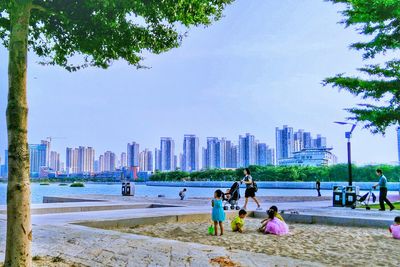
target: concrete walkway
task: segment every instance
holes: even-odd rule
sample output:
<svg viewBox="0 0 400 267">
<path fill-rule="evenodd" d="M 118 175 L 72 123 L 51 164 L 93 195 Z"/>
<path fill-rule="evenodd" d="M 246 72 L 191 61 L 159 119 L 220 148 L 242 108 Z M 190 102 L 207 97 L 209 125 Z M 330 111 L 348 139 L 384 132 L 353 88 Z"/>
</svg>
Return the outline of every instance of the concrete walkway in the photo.
<svg viewBox="0 0 400 267">
<path fill-rule="evenodd" d="M 129 234 L 84 226 L 88 222 L 99 222 L 116 221 L 127 222 L 135 218 L 150 218 L 166 216 L 171 216 L 205 214 L 209 216 L 211 208 L 209 199 L 190 199 L 182 201 L 174 199 L 158 198 L 86 195 L 72 197 L 76 199 L 83 198 L 86 202 L 36 204 L 32 206 L 33 240 L 33 255 L 50 256 L 59 256 L 67 260 L 89 266 L 211 266 L 210 260 L 219 257 L 227 257 L 241 266 L 320 266 L 317 264 L 293 259 L 248 252 L 239 250 L 230 250 L 220 247 L 203 245 Z M 307 223 L 323 223 L 355 226 L 360 222 L 375 222 L 363 226 L 385 227 L 393 220 L 394 216 L 400 216 L 400 211 L 386 212 L 355 210 L 347 208 L 331 208 L 331 201 L 278 202 L 267 202 L 262 202 L 263 211 L 258 211 L 253 214 L 257 217 L 265 217 L 267 208 L 274 204 L 285 211 L 284 216 L 289 221 Z M 4 205 L 0 209 L 0 261 L 4 260 L 6 217 Z M 249 210 L 255 210 L 255 203 L 249 202 Z M 67 197 L 63 197 L 65 202 Z M 238 211 L 229 211 L 235 213 Z"/>
</svg>

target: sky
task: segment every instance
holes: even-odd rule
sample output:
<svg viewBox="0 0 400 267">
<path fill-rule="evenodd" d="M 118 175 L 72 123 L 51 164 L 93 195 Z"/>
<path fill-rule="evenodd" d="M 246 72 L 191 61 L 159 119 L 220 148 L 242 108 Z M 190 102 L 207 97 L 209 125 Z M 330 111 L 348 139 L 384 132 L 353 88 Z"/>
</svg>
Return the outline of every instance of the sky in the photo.
<svg viewBox="0 0 400 267">
<path fill-rule="evenodd" d="M 346 28 L 337 22 L 343 19 L 338 12 L 343 6 L 331 4 L 321 0 L 238 0 L 224 10 L 224 18 L 208 27 L 191 28 L 181 47 L 160 55 L 147 55 L 143 63 L 152 68 L 139 70 L 118 60 L 107 70 L 90 68 L 74 73 L 70 73 L 58 67 L 44 67 L 37 64 L 39 59 L 31 52 L 28 56 L 28 98 L 29 110 L 28 135 L 29 143 L 37 143 L 49 136 L 62 137 L 53 139 L 53 150 L 60 152 L 65 162 L 65 147 L 90 146 L 96 148 L 96 156 L 109 150 L 119 154 L 125 151 L 127 143 L 134 141 L 140 143 L 140 149 L 159 147 L 160 136 L 169 136 L 175 139 L 175 153 L 182 152 L 183 134 L 195 134 L 199 136 L 201 146 L 205 146 L 207 136 L 226 137 L 236 142 L 239 134 L 251 133 L 259 140 L 275 148 L 275 127 L 289 126 L 325 136 L 340 162 L 346 162 L 346 140 L 344 134 L 349 127 L 337 125 L 332 121 L 342 121 L 350 115 L 344 110 L 364 101 L 345 92 L 322 86 L 321 81 L 325 78 L 339 73 L 356 74 L 355 69 L 366 63 L 362 61 L 361 53 L 349 49 L 349 45 L 361 38 L 354 29 Z M 385 136 L 372 134 L 367 130 L 357 127 L 352 138 L 352 158 L 356 164 L 383 163 L 393 163 L 398 161 L 395 128 L 389 128 Z M 6 125 L 7 71 L 7 50 L 1 46 L 0 51 L 0 137 L 0 149 L 2 159 L 7 145 Z"/>
</svg>

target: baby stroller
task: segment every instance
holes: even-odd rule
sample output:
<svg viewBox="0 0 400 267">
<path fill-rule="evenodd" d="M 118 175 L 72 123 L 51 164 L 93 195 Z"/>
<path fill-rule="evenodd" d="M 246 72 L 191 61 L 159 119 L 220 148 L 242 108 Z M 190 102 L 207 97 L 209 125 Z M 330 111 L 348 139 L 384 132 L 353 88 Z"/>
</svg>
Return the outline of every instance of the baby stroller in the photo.
<svg viewBox="0 0 400 267">
<path fill-rule="evenodd" d="M 238 202 L 240 198 L 240 188 L 239 190 L 240 185 L 238 182 L 234 182 L 229 190 L 229 194 L 228 192 L 223 194 L 224 208 L 224 210 L 228 210 L 229 207 L 228 207 L 230 204 L 230 208 L 233 209 L 239 210 L 241 208 L 238 206 Z"/>
<path fill-rule="evenodd" d="M 372 191 L 372 189 L 370 189 L 367 193 L 361 196 L 362 195 L 357 195 L 357 199 L 355 205 L 351 208 L 355 208 L 357 204 L 358 205 L 362 205 L 365 206 L 366 210 L 370 210 L 369 203 L 372 196 L 372 203 L 375 203 L 376 201 L 376 196 Z"/>
</svg>

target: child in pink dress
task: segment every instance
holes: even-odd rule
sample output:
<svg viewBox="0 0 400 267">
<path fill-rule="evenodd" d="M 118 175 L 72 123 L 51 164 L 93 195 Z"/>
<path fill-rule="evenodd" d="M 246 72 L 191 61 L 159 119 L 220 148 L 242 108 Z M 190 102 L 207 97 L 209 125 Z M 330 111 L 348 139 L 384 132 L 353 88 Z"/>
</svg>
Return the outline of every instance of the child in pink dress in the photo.
<svg viewBox="0 0 400 267">
<path fill-rule="evenodd" d="M 268 211 L 268 216 L 269 220 L 265 228 L 265 233 L 268 234 L 281 235 L 285 235 L 289 233 L 289 229 L 286 223 L 280 220 L 276 217 L 275 216 L 275 211 L 271 209 L 269 210 Z"/>
<path fill-rule="evenodd" d="M 389 230 L 392 234 L 393 238 L 398 239 L 400 239 L 400 216 L 396 216 L 398 217 L 395 217 L 394 221 L 395 223 L 389 227 Z"/>
</svg>

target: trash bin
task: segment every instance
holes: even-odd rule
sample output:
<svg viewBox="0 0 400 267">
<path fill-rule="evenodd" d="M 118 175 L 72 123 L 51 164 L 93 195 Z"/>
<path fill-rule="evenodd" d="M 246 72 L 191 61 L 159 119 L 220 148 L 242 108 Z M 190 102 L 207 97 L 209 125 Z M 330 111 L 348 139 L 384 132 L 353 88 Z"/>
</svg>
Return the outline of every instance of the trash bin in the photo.
<svg viewBox="0 0 400 267">
<path fill-rule="evenodd" d="M 129 196 L 134 196 L 135 192 L 135 188 L 133 182 L 132 184 L 129 182 L 127 182 L 126 185 L 126 189 L 125 193 L 127 193 L 124 195 Z"/>
<path fill-rule="evenodd" d="M 126 186 L 124 182 L 123 181 L 121 190 L 122 196 L 124 196 L 126 195 Z"/>
<path fill-rule="evenodd" d="M 342 186 L 333 186 L 333 206 L 336 207 L 343 207 L 344 205 L 344 187 Z"/>
<path fill-rule="evenodd" d="M 345 206 L 348 207 L 355 207 L 357 196 L 359 192 L 359 187 L 357 186 L 346 186 L 345 189 Z"/>
</svg>

